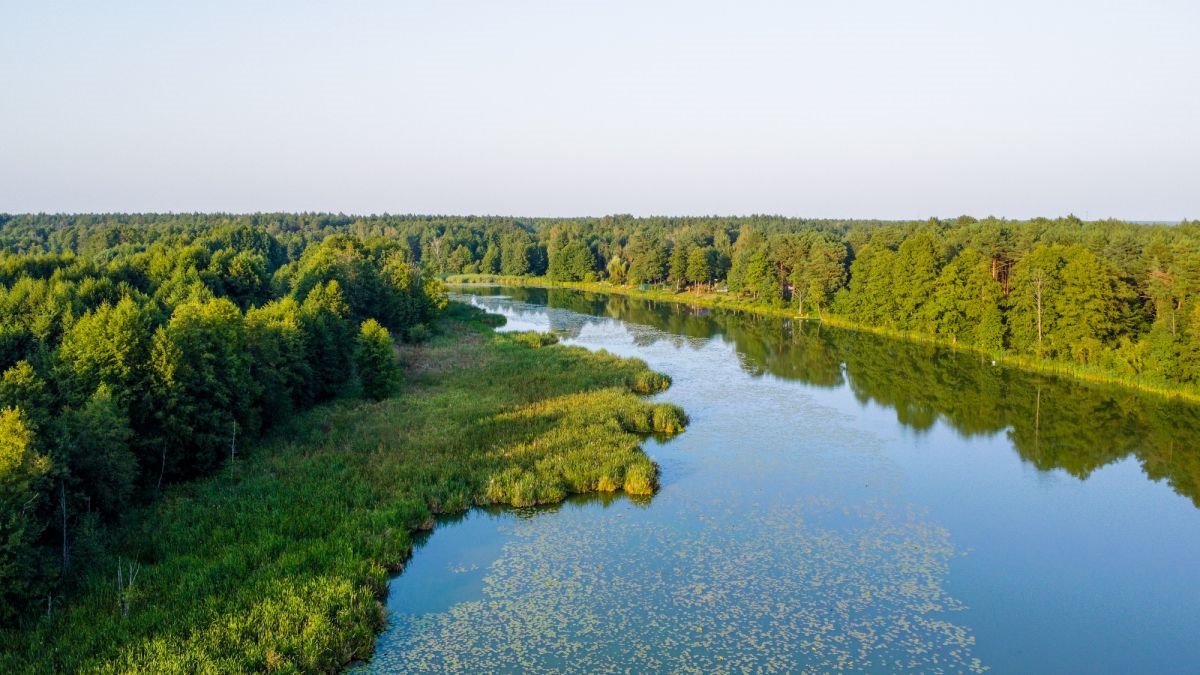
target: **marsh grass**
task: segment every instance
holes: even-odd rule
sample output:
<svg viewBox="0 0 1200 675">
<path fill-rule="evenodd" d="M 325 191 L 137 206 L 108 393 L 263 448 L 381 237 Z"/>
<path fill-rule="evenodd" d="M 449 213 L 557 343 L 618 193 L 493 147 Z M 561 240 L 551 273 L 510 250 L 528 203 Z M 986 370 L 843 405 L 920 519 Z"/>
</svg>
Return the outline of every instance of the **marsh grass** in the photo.
<svg viewBox="0 0 1200 675">
<path fill-rule="evenodd" d="M 430 341 L 398 348 L 408 372 L 403 392 L 380 402 L 342 400 L 302 415 L 214 477 L 176 487 L 160 503 L 127 517 L 109 549 L 110 557 L 141 564 L 135 594 L 119 592 L 110 564 L 100 564 L 54 615 L 22 630 L 0 634 L 0 672 L 202 673 L 209 672 L 325 672 L 369 655 L 385 618 L 381 603 L 390 574 L 403 569 L 416 532 L 431 527 L 435 516 L 487 504 L 530 505 L 557 502 L 574 493 L 624 490 L 637 496 L 654 493 L 659 469 L 638 446 L 644 433 L 681 431 L 687 417 L 675 405 L 647 403 L 632 392 L 662 391 L 670 380 L 651 373 L 641 361 L 546 343 L 542 338 L 495 333 L 484 325 L 497 322 L 470 308 L 456 304 Z"/>
<path fill-rule="evenodd" d="M 520 343 L 535 349 L 556 344 L 559 342 L 558 337 L 551 333 L 531 331 L 523 332 L 510 332 L 508 335 L 514 340 Z"/>
</svg>

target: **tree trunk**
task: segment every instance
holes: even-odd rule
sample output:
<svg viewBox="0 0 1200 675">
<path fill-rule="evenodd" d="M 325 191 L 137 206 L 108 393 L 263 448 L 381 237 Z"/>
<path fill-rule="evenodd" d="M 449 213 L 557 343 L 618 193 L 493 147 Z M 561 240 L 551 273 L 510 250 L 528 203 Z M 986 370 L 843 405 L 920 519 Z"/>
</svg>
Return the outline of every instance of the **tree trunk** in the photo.
<svg viewBox="0 0 1200 675">
<path fill-rule="evenodd" d="M 166 445 L 164 444 L 162 448 L 160 471 L 160 475 L 157 484 L 156 491 L 161 493 L 161 488 L 165 471 L 166 453 L 167 455 Z"/>
<path fill-rule="evenodd" d="M 1040 411 L 1041 391 L 1040 386 L 1037 390 L 1037 396 L 1035 406 L 1035 454 L 1040 455 Z"/>
<path fill-rule="evenodd" d="M 69 568 L 68 529 L 68 520 L 67 507 L 65 495 L 65 481 L 60 479 L 60 509 L 62 513 L 62 569 L 65 573 Z"/>
<path fill-rule="evenodd" d="M 1038 354 L 1040 358 L 1042 353 L 1043 331 L 1043 280 L 1039 279 L 1035 282 L 1037 306 L 1037 336 Z"/>
</svg>

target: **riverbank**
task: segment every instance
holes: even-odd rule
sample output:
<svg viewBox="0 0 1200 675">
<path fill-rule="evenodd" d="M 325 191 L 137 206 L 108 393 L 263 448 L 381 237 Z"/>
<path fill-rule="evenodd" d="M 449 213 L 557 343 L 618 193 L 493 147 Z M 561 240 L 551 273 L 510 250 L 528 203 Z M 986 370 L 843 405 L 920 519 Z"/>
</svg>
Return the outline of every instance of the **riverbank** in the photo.
<svg viewBox="0 0 1200 675">
<path fill-rule="evenodd" d="M 481 311 L 454 304 L 427 344 L 399 348 L 407 379 L 398 396 L 377 403 L 344 399 L 302 414 L 214 476 L 175 487 L 161 501 L 126 516 L 72 597 L 51 602 L 47 616 L 22 630 L 0 634 L 0 672 L 328 672 L 369 655 L 385 620 L 381 603 L 390 575 L 402 569 L 412 549 L 411 532 L 433 527 L 436 516 L 487 504 L 528 505 L 560 501 L 572 493 L 620 490 L 646 496 L 657 488 L 657 468 L 640 448 L 642 434 L 679 431 L 686 419 L 676 406 L 648 403 L 637 395 L 664 390 L 670 381 L 636 360 L 549 344 L 547 340 L 493 332 Z"/>
<path fill-rule="evenodd" d="M 457 275 L 446 278 L 449 284 L 489 284 L 541 288 L 560 288 L 586 292 L 615 294 L 641 299 L 682 304 L 697 307 L 747 312 L 760 315 L 820 322 L 835 327 L 975 354 L 996 363 L 1033 373 L 1067 377 L 1095 384 L 1114 385 L 1165 398 L 1200 403 L 1200 390 L 1172 387 L 1138 377 L 1123 375 L 1095 367 L 1065 362 L 1044 360 L 1003 352 L 994 352 L 956 343 L 925 334 L 895 330 L 859 323 L 837 315 L 800 315 L 792 308 L 766 307 L 724 292 L 671 291 L 654 288 L 644 289 L 601 282 L 554 282 L 542 277 L 528 277 L 493 275 Z"/>
</svg>

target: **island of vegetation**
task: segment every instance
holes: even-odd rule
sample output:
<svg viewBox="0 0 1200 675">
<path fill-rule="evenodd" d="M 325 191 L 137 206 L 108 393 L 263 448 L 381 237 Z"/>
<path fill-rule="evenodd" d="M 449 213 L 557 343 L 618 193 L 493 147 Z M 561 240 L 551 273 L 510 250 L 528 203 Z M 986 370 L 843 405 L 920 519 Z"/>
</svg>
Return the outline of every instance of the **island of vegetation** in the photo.
<svg viewBox="0 0 1200 675">
<path fill-rule="evenodd" d="M 441 283 L 402 237 L 357 232 L 304 215 L 269 224 L 252 217 L 98 216 L 70 217 L 21 216 L 0 221 L 0 448 L 0 672 L 327 672 L 369 655 L 384 618 L 381 602 L 388 577 L 404 566 L 414 530 L 433 528 L 436 517 L 480 505 L 534 506 L 592 490 L 648 495 L 656 490 L 658 469 L 638 446 L 645 434 L 680 432 L 687 420 L 679 408 L 639 397 L 665 389 L 670 381 L 638 361 L 556 345 L 553 335 L 496 333 L 497 318 L 462 305 L 449 306 Z"/>
</svg>

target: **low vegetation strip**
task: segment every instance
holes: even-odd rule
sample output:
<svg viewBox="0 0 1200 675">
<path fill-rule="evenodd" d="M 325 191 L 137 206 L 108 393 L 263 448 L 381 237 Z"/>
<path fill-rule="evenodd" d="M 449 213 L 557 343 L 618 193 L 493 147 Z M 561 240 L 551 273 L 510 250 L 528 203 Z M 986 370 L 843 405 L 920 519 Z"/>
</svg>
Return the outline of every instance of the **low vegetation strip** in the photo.
<svg viewBox="0 0 1200 675">
<path fill-rule="evenodd" d="M 400 348 L 409 377 L 399 395 L 378 402 L 342 399 L 300 415 L 210 477 L 175 486 L 160 501 L 130 515 L 98 565 L 86 574 L 82 590 L 67 608 L 48 608 L 45 618 L 23 630 L 0 634 L 0 672 L 182 673 L 252 671 L 327 672 L 369 655 L 384 618 L 381 602 L 389 575 L 401 569 L 411 550 L 411 532 L 433 527 L 435 516 L 485 504 L 531 505 L 561 500 L 571 493 L 622 490 L 640 495 L 655 491 L 658 469 L 638 446 L 643 434 L 680 432 L 687 418 L 671 404 L 646 402 L 636 394 L 664 390 L 670 381 L 639 361 L 492 331 L 479 310 L 453 304 L 431 342 Z"/>
</svg>

